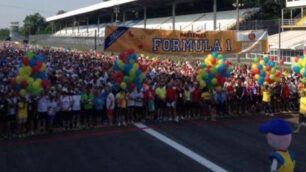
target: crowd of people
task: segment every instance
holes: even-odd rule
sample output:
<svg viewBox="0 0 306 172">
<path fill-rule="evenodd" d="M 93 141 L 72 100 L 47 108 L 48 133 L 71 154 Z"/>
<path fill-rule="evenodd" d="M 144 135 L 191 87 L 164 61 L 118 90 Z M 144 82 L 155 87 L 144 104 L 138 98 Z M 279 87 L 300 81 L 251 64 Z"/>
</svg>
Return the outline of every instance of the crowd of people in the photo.
<svg viewBox="0 0 306 172">
<path fill-rule="evenodd" d="M 58 131 L 85 129 L 107 126 L 125 126 L 137 121 L 177 121 L 189 119 L 195 119 L 216 120 L 221 118 L 263 114 L 270 115 L 283 111 L 295 111 L 298 107 L 298 100 L 299 80 L 297 75 L 289 73 L 283 76 L 281 81 L 271 85 L 259 86 L 251 74 L 250 67 L 246 65 L 236 65 L 232 73 L 223 86 L 215 89 L 202 88 L 196 81 L 195 77 L 197 73 L 200 60 L 187 60 L 183 61 L 167 59 L 163 59 L 138 57 L 138 63 L 148 64 L 148 70 L 142 88 L 134 88 L 122 89 L 112 79 L 112 66 L 117 57 L 93 51 L 83 52 L 60 49 L 36 48 L 31 51 L 44 54 L 45 58 L 47 77 L 52 86 L 42 92 L 39 97 L 28 94 L 22 97 L 9 82 L 18 74 L 18 70 L 21 66 L 21 60 L 28 50 L 26 45 L 1 44 L 0 51 L 0 134 L 2 138 L 23 137 L 28 135 L 41 134 Z"/>
</svg>

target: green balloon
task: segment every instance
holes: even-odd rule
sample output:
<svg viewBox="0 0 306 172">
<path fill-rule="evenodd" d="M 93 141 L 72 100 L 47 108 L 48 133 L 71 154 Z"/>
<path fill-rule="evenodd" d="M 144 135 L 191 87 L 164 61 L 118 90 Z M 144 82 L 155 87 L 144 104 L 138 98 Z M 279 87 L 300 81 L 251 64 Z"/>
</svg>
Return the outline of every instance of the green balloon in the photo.
<svg viewBox="0 0 306 172">
<path fill-rule="evenodd" d="M 125 83 L 129 83 L 130 81 L 130 77 L 128 76 L 124 76 L 123 82 L 124 80 Z"/>
<path fill-rule="evenodd" d="M 118 60 L 117 63 L 117 64 L 121 71 L 122 70 L 124 69 L 124 65 L 125 65 L 122 60 Z"/>
<path fill-rule="evenodd" d="M 32 59 L 34 55 L 35 54 L 31 51 L 28 51 L 26 54 L 26 56 L 30 59 Z"/>
</svg>

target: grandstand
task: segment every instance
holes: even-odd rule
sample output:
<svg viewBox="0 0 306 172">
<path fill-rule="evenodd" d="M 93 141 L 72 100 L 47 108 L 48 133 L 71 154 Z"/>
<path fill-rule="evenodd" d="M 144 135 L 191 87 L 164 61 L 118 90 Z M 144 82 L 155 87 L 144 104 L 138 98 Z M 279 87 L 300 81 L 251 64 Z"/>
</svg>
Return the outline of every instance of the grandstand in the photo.
<svg viewBox="0 0 306 172">
<path fill-rule="evenodd" d="M 213 13 L 211 12 L 209 13 L 204 13 L 185 15 L 176 16 L 175 21 L 175 29 L 183 31 L 196 31 L 194 32 L 210 31 L 214 29 L 213 22 Z M 94 37 L 96 32 L 97 36 L 104 36 L 105 25 L 113 23 L 103 23 L 98 25 L 90 25 L 86 26 L 86 25 L 81 26 L 77 29 L 70 27 L 64 28 L 58 31 L 54 34 L 55 36 L 66 37 Z M 227 30 L 235 26 L 236 22 L 236 10 L 230 10 L 228 11 L 224 11 L 218 12 L 217 19 L 217 30 Z M 168 17 L 152 18 L 146 20 L 146 28 L 151 29 L 155 29 L 172 30 L 172 16 L 166 16 Z M 144 28 L 145 22 L 144 20 L 131 20 L 129 21 L 116 23 L 120 26 L 123 26 L 140 28 Z M 244 9 L 240 10 L 240 17 L 241 15 L 240 22 L 255 14 L 260 9 L 256 8 L 249 9 Z"/>
<path fill-rule="evenodd" d="M 225 30 L 233 28 L 235 26 L 237 13 L 232 7 L 231 0 L 218 5 L 218 11 L 216 14 L 216 26 L 214 24 L 214 13 L 208 4 L 213 4 L 211 0 L 188 0 L 164 1 L 156 0 L 152 1 L 144 0 L 110 0 L 112 1 L 103 2 L 90 6 L 47 18 L 47 22 L 52 22 L 55 31 L 54 36 L 61 37 L 92 37 L 96 36 L 101 37 L 104 35 L 104 29 L 106 25 L 113 24 L 124 26 L 140 28 L 157 29 L 189 31 L 207 31 L 216 29 L 217 30 Z M 239 11 L 240 21 L 244 21 L 259 11 L 258 7 L 249 9 L 242 9 Z M 174 15 L 176 19 L 172 19 Z M 130 11 L 125 9 L 131 9 Z"/>
</svg>

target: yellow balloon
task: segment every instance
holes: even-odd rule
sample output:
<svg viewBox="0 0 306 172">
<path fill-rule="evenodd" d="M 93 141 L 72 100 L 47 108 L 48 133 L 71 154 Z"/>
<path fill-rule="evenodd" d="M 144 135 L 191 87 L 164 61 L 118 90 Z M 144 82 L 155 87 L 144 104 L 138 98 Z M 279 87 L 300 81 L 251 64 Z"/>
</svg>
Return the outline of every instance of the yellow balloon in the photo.
<svg viewBox="0 0 306 172">
<path fill-rule="evenodd" d="M 215 78 L 214 77 L 211 81 L 212 84 L 215 85 L 217 84 L 217 79 Z"/>
<path fill-rule="evenodd" d="M 22 78 L 19 74 L 16 78 L 16 83 L 20 84 L 21 80 L 22 82 Z"/>
<path fill-rule="evenodd" d="M 20 96 L 24 97 L 26 94 L 26 90 L 25 89 L 21 89 L 19 93 L 20 95 Z"/>
<path fill-rule="evenodd" d="M 257 64 L 252 64 L 252 69 L 257 69 L 257 67 L 258 69 Z"/>
<path fill-rule="evenodd" d="M 305 69 L 306 68 L 302 68 L 300 72 L 303 76 L 304 75 Z"/>
<path fill-rule="evenodd" d="M 200 84 L 200 88 L 203 89 L 206 85 L 205 81 L 203 80 L 202 80 L 198 83 Z"/>
<path fill-rule="evenodd" d="M 200 82 L 202 80 L 201 75 L 197 75 L 196 78 L 197 81 Z"/>
<path fill-rule="evenodd" d="M 30 77 L 27 79 L 28 84 L 30 84 L 30 85 L 34 83 L 34 79 Z"/>
<path fill-rule="evenodd" d="M 40 71 L 45 71 L 46 69 L 46 65 L 43 63 L 41 68 Z"/>
<path fill-rule="evenodd" d="M 265 65 L 264 61 L 262 60 L 261 59 L 259 63 L 262 65 Z"/>
<path fill-rule="evenodd" d="M 120 85 L 120 86 L 122 89 L 126 89 L 127 85 L 125 82 L 122 82 Z"/>
<path fill-rule="evenodd" d="M 257 80 L 261 77 L 257 74 L 255 76 L 256 81 Z"/>
<path fill-rule="evenodd" d="M 134 63 L 136 64 L 133 64 L 133 69 L 135 69 L 139 68 L 139 64 L 138 63 Z"/>
</svg>

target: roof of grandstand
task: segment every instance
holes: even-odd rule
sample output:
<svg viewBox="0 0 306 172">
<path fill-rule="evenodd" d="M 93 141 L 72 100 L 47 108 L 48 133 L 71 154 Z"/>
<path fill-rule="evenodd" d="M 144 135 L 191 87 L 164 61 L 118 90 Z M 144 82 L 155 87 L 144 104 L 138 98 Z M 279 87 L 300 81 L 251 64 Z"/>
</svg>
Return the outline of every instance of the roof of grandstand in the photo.
<svg viewBox="0 0 306 172">
<path fill-rule="evenodd" d="M 110 13 L 111 15 L 112 11 L 110 12 L 109 9 L 113 9 L 111 8 L 118 6 L 123 7 L 121 8 L 125 10 L 132 9 L 142 9 L 146 6 L 147 7 L 154 7 L 154 8 L 158 7 L 162 8 L 166 5 L 172 4 L 173 0 L 109 0 L 111 1 L 102 2 L 85 7 L 67 12 L 62 14 L 57 15 L 46 18 L 47 23 L 48 22 L 60 20 L 68 18 L 82 15 L 99 11 L 105 10 L 105 13 Z M 175 0 L 175 3 L 178 4 L 191 2 L 195 2 L 203 4 L 203 6 L 208 7 L 207 4 L 212 4 L 211 0 Z M 231 6 L 232 8 L 232 4 L 227 2 L 228 3 L 222 2 L 223 6 Z M 229 10 L 227 9 L 221 9 L 218 6 L 218 10 Z M 103 13 L 98 14 L 102 16 Z M 161 7 L 161 3 L 163 4 Z"/>
<path fill-rule="evenodd" d="M 298 49 L 303 49 L 304 43 L 305 45 L 305 40 L 306 30 L 291 30 L 293 31 L 289 31 L 281 32 L 281 49 L 293 49 L 291 50 Z M 279 34 L 275 34 L 268 37 L 270 48 L 278 49 L 279 47 Z"/>
<path fill-rule="evenodd" d="M 120 5 L 125 4 L 130 2 L 134 2 L 138 0 L 109 0 L 111 1 L 102 2 L 86 7 L 85 7 L 71 11 L 58 15 L 50 17 L 49 17 L 45 20 L 48 22 L 57 20 L 78 15 L 87 13 L 92 12 L 94 11 L 103 9 Z"/>
</svg>

